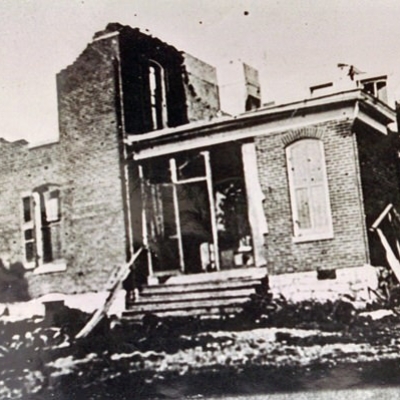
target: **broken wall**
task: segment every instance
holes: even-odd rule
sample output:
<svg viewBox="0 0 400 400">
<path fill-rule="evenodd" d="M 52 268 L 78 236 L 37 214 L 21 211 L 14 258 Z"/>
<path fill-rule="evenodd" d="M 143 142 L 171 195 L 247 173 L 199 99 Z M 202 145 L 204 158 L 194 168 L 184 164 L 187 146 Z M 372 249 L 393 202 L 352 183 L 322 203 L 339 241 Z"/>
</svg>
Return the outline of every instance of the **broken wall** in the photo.
<svg viewBox="0 0 400 400">
<path fill-rule="evenodd" d="M 359 157 L 359 165 L 361 177 L 361 182 L 367 227 L 369 228 L 389 203 L 392 203 L 399 212 L 400 210 L 400 189 L 398 152 L 400 147 L 399 138 L 397 133 L 390 133 L 387 135 L 374 131 L 365 125 L 359 124 L 357 128 L 356 138 Z M 372 265 L 386 265 L 386 257 L 377 235 L 375 232 L 368 232 L 369 246 Z"/>
<path fill-rule="evenodd" d="M 119 51 L 119 36 L 109 36 L 90 43 L 76 61 L 57 75 L 58 100 L 62 173 L 66 183 L 62 200 L 65 242 L 64 256 L 67 262 L 67 271 L 61 274 L 63 278 L 63 286 L 57 289 L 69 293 L 102 290 L 114 266 L 125 262 L 127 253 L 127 235 L 124 217 L 124 184 L 122 164 L 122 131 L 120 111 L 118 55 Z M 52 291 L 53 287 L 47 287 L 46 292 Z"/>
<path fill-rule="evenodd" d="M 183 79 L 186 97 L 187 114 L 189 122 L 203 120 L 207 120 L 212 118 L 218 116 L 220 109 L 219 89 L 218 85 L 216 69 L 212 66 L 187 53 L 183 53 L 184 60 L 183 65 Z"/>
<path fill-rule="evenodd" d="M 338 268 L 361 266 L 369 261 L 365 233 L 364 215 L 355 146 L 355 138 L 352 134 L 352 121 L 332 121 L 293 131 L 283 131 L 278 133 L 257 137 L 256 141 L 258 164 L 261 186 L 265 195 L 264 207 L 269 228 L 269 233 L 266 237 L 268 267 L 270 274 L 276 274 Z M 325 152 L 326 167 L 333 225 L 333 239 L 317 240 L 300 243 L 293 242 L 293 225 L 286 160 L 285 147 L 291 139 L 308 135 L 308 130 L 320 132 Z"/>
</svg>

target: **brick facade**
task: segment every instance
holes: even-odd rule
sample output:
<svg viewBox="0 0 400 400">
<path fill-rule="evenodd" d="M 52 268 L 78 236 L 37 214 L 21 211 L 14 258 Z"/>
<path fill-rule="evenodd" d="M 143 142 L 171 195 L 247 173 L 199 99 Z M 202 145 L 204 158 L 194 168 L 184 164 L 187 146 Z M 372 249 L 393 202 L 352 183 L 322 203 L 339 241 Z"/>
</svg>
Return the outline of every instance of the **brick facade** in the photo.
<svg viewBox="0 0 400 400">
<path fill-rule="evenodd" d="M 271 274 L 278 274 L 288 272 L 300 272 L 312 270 L 361 266 L 369 261 L 365 235 L 365 223 L 358 171 L 355 137 L 352 133 L 352 120 L 329 122 L 298 130 L 299 134 L 294 135 L 291 131 L 284 131 L 271 135 L 256 137 L 256 141 L 260 180 L 265 196 L 264 206 L 270 232 L 266 235 L 268 267 Z M 301 138 L 303 130 L 305 137 L 310 137 L 310 132 L 317 131 L 324 145 L 326 165 L 334 235 L 334 239 L 297 243 L 293 243 L 293 227 L 285 151 L 285 146 L 291 135 L 295 138 Z"/>
<path fill-rule="evenodd" d="M 62 259 L 66 262 L 66 271 L 38 274 L 32 269 L 26 272 L 30 295 L 34 297 L 51 292 L 78 293 L 102 291 L 114 266 L 122 264 L 128 259 L 133 249 L 142 245 L 142 209 L 138 163 L 133 160 L 137 148 L 126 144 L 132 136 L 142 139 L 144 134 L 154 129 L 153 100 L 150 92 L 149 61 L 155 61 L 165 75 L 167 129 L 194 121 L 209 120 L 220 113 L 218 88 L 214 68 L 154 38 L 118 24 L 112 24 L 96 36 L 74 63 L 59 73 L 57 77 L 60 142 L 30 148 L 25 141 L 10 142 L 0 139 L 0 257 L 7 253 L 13 262 L 24 262 L 24 246 L 21 225 L 23 217 L 22 195 L 46 183 L 60 186 Z M 264 207 L 269 229 L 265 238 L 269 273 L 276 274 L 343 268 L 359 267 L 370 261 L 365 216 L 368 225 L 388 202 L 400 203 L 397 160 L 391 136 L 386 139 L 352 119 L 336 119 L 293 130 L 272 130 L 270 134 L 262 134 L 262 129 L 286 124 L 280 109 L 266 116 L 255 113 L 232 119 L 240 122 L 232 129 L 216 121 L 216 129 L 197 148 L 210 149 L 212 136 L 222 135 L 215 144 L 255 140 L 259 178 L 265 198 Z M 285 149 L 287 145 L 303 137 L 320 139 L 324 147 L 334 238 L 300 243 L 293 242 L 293 227 Z M 187 131 L 182 127 L 171 140 L 179 140 L 180 152 L 184 150 L 185 143 L 189 145 L 194 124 Z M 168 144 L 168 137 L 149 141 L 148 146 Z M 229 135 L 250 134 L 234 139 Z M 146 162 L 157 162 L 157 158 L 151 158 Z M 301 116 L 290 117 L 290 123 Z"/>
<path fill-rule="evenodd" d="M 119 50 L 118 36 L 92 42 L 73 64 L 58 74 L 57 79 L 58 88 L 61 164 L 61 172 L 64 182 L 62 198 L 64 229 L 64 256 L 67 262 L 67 271 L 61 275 L 69 290 L 89 291 L 102 290 L 113 267 L 124 262 L 126 258 L 127 242 L 124 220 L 124 181 L 121 166 L 122 129 L 119 107 L 118 66 L 116 62 Z"/>
<path fill-rule="evenodd" d="M 166 82 L 167 125 L 171 127 L 214 115 L 218 112 L 218 89 L 213 81 L 202 88 L 194 67 L 185 63 L 185 59 L 179 51 L 156 38 L 142 34 L 139 30 L 117 24 L 109 24 L 105 30 L 97 33 L 92 41 L 73 63 L 57 75 L 58 106 L 60 138 L 58 143 L 32 148 L 24 141 L 10 142 L 0 139 L 0 162 L 2 193 L 0 197 L 0 228 L 1 232 L 0 253 L 15 262 L 25 263 L 22 224 L 22 193 L 29 193 L 38 186 L 51 183 L 60 186 L 62 257 L 66 264 L 66 271 L 41 274 L 35 274 L 34 270 L 28 270 L 25 275 L 28 282 L 30 296 L 36 297 L 49 292 L 78 293 L 103 290 L 114 266 L 123 264 L 130 255 L 132 242 L 141 242 L 140 187 L 135 166 L 126 162 L 127 152 L 124 142 L 125 133 L 140 134 L 154 129 L 149 122 L 151 117 L 147 63 L 152 60 L 162 66 Z M 208 68 L 212 77 L 214 68 L 198 61 L 202 68 Z M 192 98 L 190 87 L 197 87 L 196 99 Z"/>
</svg>

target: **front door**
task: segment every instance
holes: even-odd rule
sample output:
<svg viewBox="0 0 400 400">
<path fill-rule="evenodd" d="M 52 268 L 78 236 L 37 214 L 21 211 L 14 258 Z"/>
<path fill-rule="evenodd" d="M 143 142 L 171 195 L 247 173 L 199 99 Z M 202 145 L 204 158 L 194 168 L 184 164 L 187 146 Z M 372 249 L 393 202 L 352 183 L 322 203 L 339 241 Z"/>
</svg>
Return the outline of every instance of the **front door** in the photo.
<svg viewBox="0 0 400 400">
<path fill-rule="evenodd" d="M 147 172 L 140 168 L 141 176 L 143 210 L 143 230 L 144 242 L 148 250 L 149 274 L 158 276 L 182 273 L 196 273 L 210 271 L 219 269 L 218 235 L 210 163 L 208 151 L 195 154 L 177 156 L 168 160 L 168 172 L 160 182 L 158 170 L 158 181 L 153 177 L 151 169 Z"/>
</svg>

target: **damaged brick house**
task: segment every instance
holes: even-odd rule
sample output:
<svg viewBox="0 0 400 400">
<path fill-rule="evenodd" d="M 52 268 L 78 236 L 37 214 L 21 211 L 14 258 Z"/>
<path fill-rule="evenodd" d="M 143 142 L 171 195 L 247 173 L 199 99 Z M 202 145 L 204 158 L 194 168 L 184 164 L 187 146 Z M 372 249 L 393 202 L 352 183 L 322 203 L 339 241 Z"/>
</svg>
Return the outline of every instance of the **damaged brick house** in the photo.
<svg viewBox="0 0 400 400">
<path fill-rule="evenodd" d="M 103 291 L 113 268 L 126 262 L 139 247 L 146 249 L 125 285 L 132 300 L 137 282 L 156 288 L 174 288 L 178 291 L 189 285 L 230 282 L 229 293 L 210 301 L 210 291 L 197 298 L 205 307 L 228 297 L 237 283 L 261 278 L 268 272 L 271 284 L 284 292 L 312 279 L 330 296 L 332 286 L 363 281 L 366 264 L 381 265 L 382 254 L 375 251 L 374 238 L 368 234 L 368 227 L 388 203 L 399 204 L 397 136 L 386 128 L 395 121 L 395 111 L 375 96 L 359 88 L 282 105 L 262 107 L 256 71 L 244 66 L 243 113 L 235 117 L 221 114 L 215 68 L 135 29 L 110 23 L 105 30 L 98 33 L 76 61 L 57 75 L 60 138 L 58 142 L 31 147 L 26 141 L 9 142 L 1 140 L 0 253 L 24 264 L 30 293 L 34 297 L 53 292 L 71 294 Z M 147 307 L 144 303 L 140 311 L 158 310 L 166 298 Z M 243 292 L 231 297 L 249 296 Z M 318 280 L 327 276 L 336 279 Z"/>
</svg>

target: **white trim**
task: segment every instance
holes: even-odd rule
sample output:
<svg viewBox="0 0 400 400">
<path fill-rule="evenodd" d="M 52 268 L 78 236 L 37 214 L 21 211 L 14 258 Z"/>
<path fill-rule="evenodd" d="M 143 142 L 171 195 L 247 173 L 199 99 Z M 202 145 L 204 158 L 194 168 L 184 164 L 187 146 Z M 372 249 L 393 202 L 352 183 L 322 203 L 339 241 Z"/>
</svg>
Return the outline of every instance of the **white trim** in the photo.
<svg viewBox="0 0 400 400">
<path fill-rule="evenodd" d="M 265 255 L 265 247 L 264 235 L 268 233 L 268 226 L 263 206 L 265 196 L 260 185 L 257 161 L 257 150 L 254 142 L 242 144 L 241 149 L 243 172 L 245 182 L 247 205 L 248 218 L 250 226 L 253 246 L 252 250 L 254 257 L 254 262 L 256 267 L 265 266 L 267 262 Z"/>
<path fill-rule="evenodd" d="M 57 259 L 50 262 L 43 263 L 43 246 L 42 223 L 41 206 L 46 207 L 46 204 L 42 204 L 41 199 L 41 195 L 36 191 L 31 192 L 27 191 L 22 191 L 20 195 L 21 224 L 20 228 L 21 232 L 21 240 L 24 259 L 24 268 L 27 270 L 33 270 L 34 274 L 38 274 L 50 272 L 58 272 L 66 270 L 66 263 L 61 259 Z M 26 245 L 27 241 L 25 238 L 25 231 L 31 228 L 34 232 L 34 238 L 32 241 L 34 248 L 34 260 L 28 262 L 26 255 Z M 23 198 L 30 198 L 30 204 L 31 220 L 25 223 L 24 216 Z M 60 224 L 60 220 L 58 220 L 50 223 L 54 224 Z M 42 201 L 46 201 L 44 197 Z M 57 201 L 60 201 L 59 196 Z"/>
<path fill-rule="evenodd" d="M 182 237 L 180 218 L 179 203 L 178 198 L 177 187 L 176 185 L 178 181 L 177 167 L 175 158 L 171 158 L 169 161 L 170 170 L 172 186 L 173 202 L 176 228 L 176 232 L 178 243 L 179 259 L 180 269 L 184 274 L 185 270 L 184 253 Z"/>
<path fill-rule="evenodd" d="M 303 112 L 311 113 L 307 109 L 320 107 L 318 113 L 331 111 L 335 110 L 326 110 L 326 106 L 333 106 L 345 103 L 354 102 L 350 105 L 342 105 L 340 109 L 349 107 L 353 109 L 355 104 L 360 101 L 367 106 L 372 107 L 383 117 L 394 122 L 396 117 L 395 110 L 391 108 L 386 104 L 359 89 L 354 89 L 347 91 L 333 94 L 280 105 L 266 108 L 262 108 L 233 117 L 221 117 L 213 119 L 210 121 L 198 121 L 172 128 L 168 128 L 139 135 L 129 135 L 125 143 L 130 144 L 145 142 L 152 139 L 162 138 L 190 131 L 193 132 L 209 129 L 229 129 L 230 125 L 241 124 L 248 122 L 253 119 L 257 119 L 266 117 L 270 118 L 277 117 L 281 119 L 289 119 Z"/>
<path fill-rule="evenodd" d="M 62 272 L 66 270 L 67 268 L 66 262 L 63 260 L 56 260 L 49 263 L 43 264 L 38 267 L 34 269 L 33 273 L 36 274 L 41 274 L 58 272 Z"/>
<path fill-rule="evenodd" d="M 219 244 L 218 241 L 218 232 L 216 216 L 216 209 L 214 195 L 212 176 L 212 172 L 210 159 L 210 155 L 209 151 L 203 151 L 199 154 L 203 154 L 205 166 L 206 174 L 206 181 L 209 200 L 211 229 L 212 231 L 213 245 L 214 249 L 213 250 L 214 254 L 215 268 L 218 272 L 220 269 Z"/>
<path fill-rule="evenodd" d="M 35 226 L 34 219 L 35 219 L 32 198 L 32 192 L 26 191 L 20 193 L 20 229 L 21 235 L 22 251 L 24 258 L 24 265 L 26 269 L 31 269 L 35 268 L 36 264 L 34 260 L 27 263 L 26 246 L 27 241 L 25 238 L 25 231 L 29 229 L 35 230 Z M 30 208 L 31 220 L 25 223 L 24 216 L 24 211 L 23 198 L 30 198 Z M 32 240 L 32 241 L 36 250 L 36 240 L 35 235 Z"/>
<path fill-rule="evenodd" d="M 42 219 L 41 212 L 41 207 L 40 194 L 36 192 L 32 193 L 33 202 L 34 222 L 35 232 L 36 252 L 37 264 L 40 265 L 43 263 L 43 245 L 42 228 L 41 217 Z"/>
<path fill-rule="evenodd" d="M 325 240 L 333 239 L 334 237 L 333 231 L 328 231 L 330 232 L 322 233 L 318 233 L 306 235 L 306 234 L 299 236 L 294 236 L 292 239 L 293 243 L 301 243 L 314 241 Z"/>
<path fill-rule="evenodd" d="M 258 136 L 270 135 L 288 130 L 298 129 L 312 125 L 319 124 L 334 120 L 339 121 L 348 120 L 353 117 L 353 107 L 346 107 L 348 108 L 337 110 L 333 110 L 308 116 L 295 116 L 288 119 L 264 123 L 256 126 L 251 126 L 232 131 L 228 130 L 200 137 L 196 137 L 171 143 L 167 143 L 162 145 L 154 145 L 150 148 L 141 150 L 133 154 L 134 160 L 141 160 L 165 155 L 183 151 L 184 150 L 191 150 L 210 146 L 232 141 L 251 138 Z"/>
<path fill-rule="evenodd" d="M 53 139 L 49 139 L 31 143 L 28 143 L 28 149 L 33 149 L 49 145 L 59 144 L 59 139 L 51 138 Z"/>
<path fill-rule="evenodd" d="M 153 121 L 153 129 L 158 130 L 163 129 L 168 127 L 167 99 L 166 98 L 167 94 L 166 89 L 165 74 L 163 66 L 158 62 L 152 59 L 148 59 L 149 71 L 149 80 L 150 98 L 153 96 L 151 84 L 151 68 L 155 69 L 154 70 L 155 87 L 154 87 L 156 102 L 153 106 L 152 102 L 152 98 L 150 102 L 151 112 Z M 158 127 L 158 114 L 159 110 L 161 114 L 161 128 Z M 160 90 L 160 104 L 158 104 L 157 94 L 157 90 Z M 158 79 L 161 87 L 157 88 Z M 153 108 L 155 109 L 155 119 L 154 121 Z"/>
<path fill-rule="evenodd" d="M 356 117 L 361 121 L 370 126 L 374 129 L 380 132 L 385 135 L 387 135 L 388 131 L 387 126 L 386 126 L 375 120 L 365 113 L 357 109 L 357 113 Z"/>
<path fill-rule="evenodd" d="M 324 147 L 322 140 L 310 138 L 303 138 L 287 146 L 285 150 L 286 154 L 287 170 L 292 215 L 293 231 L 293 242 L 298 243 L 303 242 L 329 239 L 333 239 L 333 225 L 328 183 Z M 293 181 L 293 177 L 291 159 L 291 149 L 295 146 L 302 142 L 308 141 L 317 141 L 320 151 L 322 171 L 321 171 L 323 180 L 324 198 L 325 204 L 327 208 L 327 229 L 319 232 L 312 227 L 308 229 L 300 229 L 297 223 L 298 219 L 298 209 L 296 201 L 295 189 L 296 189 Z M 310 206 L 310 220 L 313 221 L 313 210 Z"/>
</svg>

